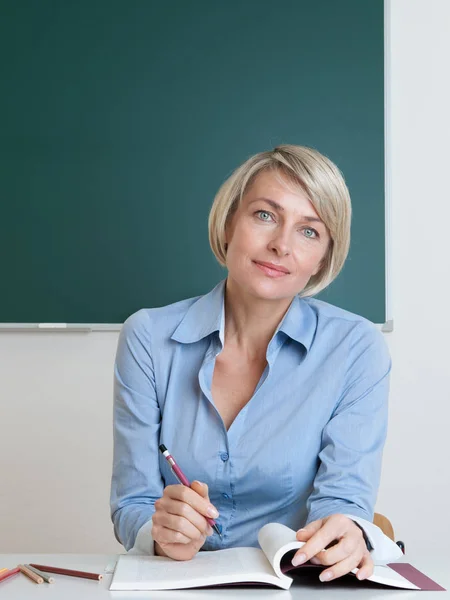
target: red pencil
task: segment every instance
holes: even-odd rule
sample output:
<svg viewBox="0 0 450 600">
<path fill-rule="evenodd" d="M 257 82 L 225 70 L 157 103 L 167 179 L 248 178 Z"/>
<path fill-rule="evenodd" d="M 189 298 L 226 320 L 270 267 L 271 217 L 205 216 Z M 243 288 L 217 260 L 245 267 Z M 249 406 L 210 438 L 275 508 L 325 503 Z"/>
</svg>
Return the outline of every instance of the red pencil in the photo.
<svg viewBox="0 0 450 600">
<path fill-rule="evenodd" d="M 16 568 L 9 570 L 3 573 L 0 573 L 0 582 L 11 577 L 11 576 L 16 575 L 20 572 L 20 570 L 17 566 Z"/>
<path fill-rule="evenodd" d="M 44 572 L 59 574 L 75 577 L 97 580 L 101 580 L 104 576 L 102 574 L 98 574 L 80 571 L 54 567 L 42 565 L 31 563 L 29 563 L 31 566 Z"/>
</svg>

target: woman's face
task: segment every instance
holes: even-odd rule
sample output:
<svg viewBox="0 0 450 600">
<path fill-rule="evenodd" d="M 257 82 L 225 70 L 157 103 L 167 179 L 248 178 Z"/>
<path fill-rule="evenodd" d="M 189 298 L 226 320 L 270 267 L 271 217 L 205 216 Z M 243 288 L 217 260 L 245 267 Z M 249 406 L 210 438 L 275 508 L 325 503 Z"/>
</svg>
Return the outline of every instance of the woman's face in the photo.
<svg viewBox="0 0 450 600">
<path fill-rule="evenodd" d="M 252 295 L 269 300 L 292 298 L 304 288 L 311 277 L 320 270 L 321 262 L 326 255 L 330 239 L 329 233 L 308 198 L 300 189 L 296 189 L 272 171 L 262 171 L 256 177 L 253 183 L 243 196 L 242 201 L 232 218 L 226 229 L 227 255 L 227 267 L 230 277 Z M 281 269 L 270 268 L 266 263 L 271 263 Z"/>
</svg>

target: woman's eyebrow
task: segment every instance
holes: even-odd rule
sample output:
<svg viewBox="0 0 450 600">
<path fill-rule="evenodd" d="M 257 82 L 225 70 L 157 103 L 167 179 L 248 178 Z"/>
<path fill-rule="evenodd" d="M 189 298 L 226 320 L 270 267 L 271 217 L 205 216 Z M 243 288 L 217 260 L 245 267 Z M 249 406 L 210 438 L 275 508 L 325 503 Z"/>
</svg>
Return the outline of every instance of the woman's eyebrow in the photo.
<svg viewBox="0 0 450 600">
<path fill-rule="evenodd" d="M 285 208 L 281 205 L 275 201 L 268 198 L 263 197 L 259 197 L 251 201 L 249 204 L 250 205 L 256 202 L 265 201 L 276 210 L 280 212 L 284 212 Z M 324 223 L 320 218 L 313 216 L 304 215 L 299 219 L 309 222 L 313 222 Z"/>
</svg>

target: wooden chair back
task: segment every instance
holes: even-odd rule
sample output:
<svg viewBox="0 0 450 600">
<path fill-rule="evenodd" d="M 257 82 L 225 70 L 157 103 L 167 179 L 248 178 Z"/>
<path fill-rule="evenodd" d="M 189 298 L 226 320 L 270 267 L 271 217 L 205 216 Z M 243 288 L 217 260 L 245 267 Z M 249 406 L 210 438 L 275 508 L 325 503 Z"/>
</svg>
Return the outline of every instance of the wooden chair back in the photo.
<svg viewBox="0 0 450 600">
<path fill-rule="evenodd" d="M 395 542 L 395 537 L 393 527 L 389 519 L 383 515 L 379 513 L 375 513 L 374 516 L 373 523 L 379 527 L 382 530 L 384 534 Z"/>
</svg>

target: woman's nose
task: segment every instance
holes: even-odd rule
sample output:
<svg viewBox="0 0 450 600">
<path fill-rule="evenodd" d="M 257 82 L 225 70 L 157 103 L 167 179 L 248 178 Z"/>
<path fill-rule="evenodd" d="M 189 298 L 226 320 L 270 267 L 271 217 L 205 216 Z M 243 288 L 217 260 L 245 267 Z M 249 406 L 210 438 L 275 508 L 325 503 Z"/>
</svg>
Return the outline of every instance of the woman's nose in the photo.
<svg viewBox="0 0 450 600">
<path fill-rule="evenodd" d="M 289 238 L 289 234 L 285 231 L 279 230 L 276 236 L 273 237 L 269 243 L 269 250 L 275 250 L 278 255 L 286 255 L 290 254 L 291 250 L 291 246 Z"/>
</svg>

